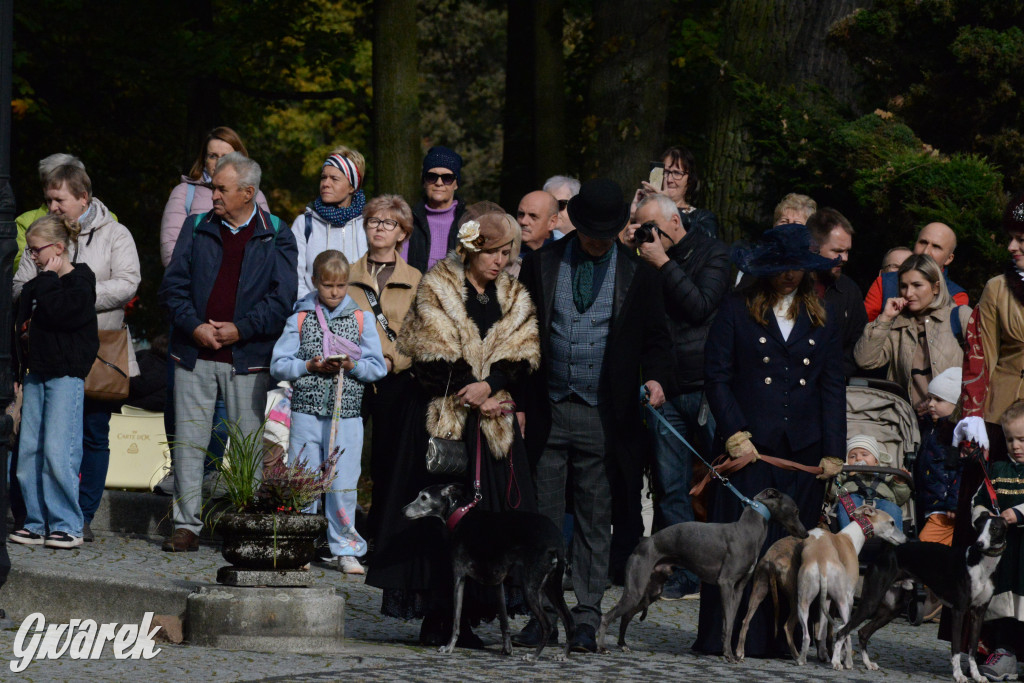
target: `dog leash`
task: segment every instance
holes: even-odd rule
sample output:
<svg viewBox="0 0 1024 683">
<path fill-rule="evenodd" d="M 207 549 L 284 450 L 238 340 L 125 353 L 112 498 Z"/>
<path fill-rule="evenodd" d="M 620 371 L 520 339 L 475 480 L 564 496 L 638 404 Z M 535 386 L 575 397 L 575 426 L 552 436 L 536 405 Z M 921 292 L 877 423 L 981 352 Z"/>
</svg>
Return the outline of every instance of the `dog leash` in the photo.
<svg viewBox="0 0 1024 683">
<path fill-rule="evenodd" d="M 767 507 L 762 503 L 746 496 L 737 489 L 710 464 L 706 461 L 692 445 L 650 404 L 650 392 L 646 386 L 641 386 L 640 395 L 640 401 L 658 421 L 710 470 L 711 475 L 740 500 L 742 504 L 751 508 L 763 517 L 766 521 L 770 521 L 771 515 Z"/>
<path fill-rule="evenodd" d="M 850 520 L 856 522 L 861 528 L 864 534 L 865 538 L 871 538 L 874 533 L 873 526 L 869 520 L 862 514 L 855 514 L 856 507 L 853 503 L 851 496 L 845 491 L 838 496 L 838 499 Z"/>
<path fill-rule="evenodd" d="M 474 482 L 474 496 L 472 501 L 466 505 L 456 509 L 448 519 L 447 524 L 449 531 L 453 531 L 462 518 L 482 500 L 481 485 L 481 458 L 482 446 L 481 442 L 482 436 L 480 420 L 478 418 L 476 433 L 475 475 Z M 506 492 L 506 501 L 511 508 L 517 509 L 521 503 L 522 499 L 510 457 L 509 458 L 509 466 L 510 474 L 508 488 Z M 514 414 L 515 408 L 515 403 L 509 400 L 500 402 L 502 406 L 512 406 L 502 408 L 501 412 L 502 416 Z M 514 482 L 516 488 L 518 499 L 515 505 L 511 505 L 511 493 Z"/>
</svg>

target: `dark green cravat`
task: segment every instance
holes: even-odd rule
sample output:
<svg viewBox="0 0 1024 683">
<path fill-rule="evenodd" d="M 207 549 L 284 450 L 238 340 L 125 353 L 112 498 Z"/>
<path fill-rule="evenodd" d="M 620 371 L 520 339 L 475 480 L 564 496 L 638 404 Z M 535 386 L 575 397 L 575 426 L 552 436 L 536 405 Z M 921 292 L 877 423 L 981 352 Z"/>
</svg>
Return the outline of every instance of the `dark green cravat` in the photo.
<svg viewBox="0 0 1024 683">
<path fill-rule="evenodd" d="M 578 248 L 578 261 L 575 271 L 572 285 L 573 301 L 576 309 L 579 313 L 583 313 L 594 303 L 597 294 L 593 289 L 595 265 L 608 263 L 615 250 L 614 244 L 602 256 L 594 257 L 585 252 L 582 248 Z"/>
</svg>

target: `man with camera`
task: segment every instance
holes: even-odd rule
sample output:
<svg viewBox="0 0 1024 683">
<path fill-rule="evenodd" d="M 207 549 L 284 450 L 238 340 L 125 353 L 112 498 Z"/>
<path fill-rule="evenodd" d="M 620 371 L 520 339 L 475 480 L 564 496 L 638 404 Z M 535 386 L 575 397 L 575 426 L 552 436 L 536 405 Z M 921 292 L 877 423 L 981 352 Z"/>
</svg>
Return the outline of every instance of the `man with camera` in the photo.
<svg viewBox="0 0 1024 683">
<path fill-rule="evenodd" d="M 700 230 L 685 230 L 674 202 L 663 194 L 652 194 L 640 201 L 633 224 L 639 223 L 632 236 L 639 257 L 658 270 L 658 280 L 662 290 L 676 364 L 675 385 L 666 388 L 666 402 L 659 410 L 663 417 L 706 458 L 709 454 L 714 431 L 714 421 L 703 395 L 703 361 L 705 340 L 716 310 L 730 283 L 730 268 L 727 246 Z M 694 519 L 689 493 L 692 475 L 692 454 L 661 422 L 648 420 L 648 426 L 653 427 L 659 494 L 658 507 L 661 528 Z M 662 598 L 677 599 L 699 591 L 700 585 L 695 576 L 678 568 L 665 585 Z"/>
</svg>

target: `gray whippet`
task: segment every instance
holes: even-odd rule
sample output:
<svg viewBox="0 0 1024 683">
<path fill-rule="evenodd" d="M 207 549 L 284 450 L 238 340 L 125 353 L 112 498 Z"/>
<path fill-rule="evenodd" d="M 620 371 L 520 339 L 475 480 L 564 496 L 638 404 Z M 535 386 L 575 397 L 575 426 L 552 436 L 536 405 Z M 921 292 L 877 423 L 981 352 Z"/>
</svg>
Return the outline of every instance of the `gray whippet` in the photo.
<svg viewBox="0 0 1024 683">
<path fill-rule="evenodd" d="M 643 610 L 642 619 L 646 616 L 647 607 L 660 597 L 662 587 L 673 567 L 682 567 L 694 572 L 702 582 L 716 584 L 720 589 L 723 612 L 723 655 L 728 662 L 736 661 L 732 646 L 732 630 L 742 593 L 752 574 L 766 536 L 769 519 L 780 524 L 795 537 L 806 538 L 809 534 L 799 519 L 799 511 L 793 499 L 771 487 L 760 492 L 744 510 L 738 521 L 731 523 L 686 522 L 671 526 L 641 541 L 628 560 L 622 597 L 616 606 L 604 615 L 597 636 L 598 648 L 607 653 L 604 642 L 608 624 L 621 617 L 618 645 L 627 652 L 625 633 L 633 616 Z"/>
</svg>

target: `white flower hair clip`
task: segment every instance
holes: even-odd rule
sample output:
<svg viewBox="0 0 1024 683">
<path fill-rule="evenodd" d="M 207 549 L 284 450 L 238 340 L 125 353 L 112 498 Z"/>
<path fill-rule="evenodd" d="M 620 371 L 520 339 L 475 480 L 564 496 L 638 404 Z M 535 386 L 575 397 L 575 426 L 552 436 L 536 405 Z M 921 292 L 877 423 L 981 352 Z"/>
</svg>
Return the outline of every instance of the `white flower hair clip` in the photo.
<svg viewBox="0 0 1024 683">
<path fill-rule="evenodd" d="M 480 250 L 476 243 L 480 236 L 480 223 L 474 220 L 470 220 L 462 224 L 457 235 L 460 243 L 467 251 L 475 253 Z"/>
</svg>

